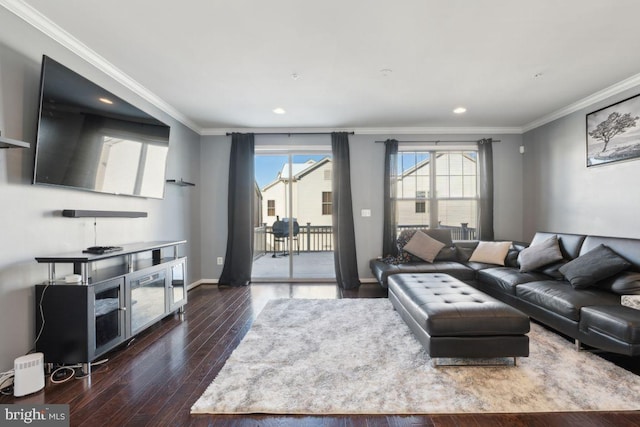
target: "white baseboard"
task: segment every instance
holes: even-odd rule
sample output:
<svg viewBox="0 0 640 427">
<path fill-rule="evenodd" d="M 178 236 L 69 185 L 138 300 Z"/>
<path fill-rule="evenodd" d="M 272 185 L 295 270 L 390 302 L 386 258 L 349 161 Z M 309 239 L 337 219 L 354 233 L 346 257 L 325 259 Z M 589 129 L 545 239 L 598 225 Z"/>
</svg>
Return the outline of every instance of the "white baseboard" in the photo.
<svg viewBox="0 0 640 427">
<path fill-rule="evenodd" d="M 201 285 L 217 285 L 219 280 L 215 279 L 201 279 L 188 285 L 187 289 L 188 291 L 193 289 Z"/>
</svg>

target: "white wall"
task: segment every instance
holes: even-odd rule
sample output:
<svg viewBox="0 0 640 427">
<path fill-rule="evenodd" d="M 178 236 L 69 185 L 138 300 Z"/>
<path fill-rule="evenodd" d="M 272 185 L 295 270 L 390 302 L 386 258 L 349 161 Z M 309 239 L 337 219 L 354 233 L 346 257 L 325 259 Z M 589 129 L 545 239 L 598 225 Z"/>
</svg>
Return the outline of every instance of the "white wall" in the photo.
<svg viewBox="0 0 640 427">
<path fill-rule="evenodd" d="M 586 114 L 602 108 L 636 94 L 640 91 L 639 87 L 588 107 L 523 134 L 525 147 L 524 162 L 524 234 L 529 240 L 537 230 L 557 232 L 640 238 L 640 229 L 635 227 L 640 209 L 640 161 L 634 160 L 590 167 L 586 168 Z"/>
<path fill-rule="evenodd" d="M 94 243 L 94 218 L 63 218 L 60 214 L 61 209 L 148 211 L 148 218 L 132 219 L 97 219 L 97 244 L 122 244 L 143 241 L 185 239 L 190 241 L 181 252 L 189 257 L 189 280 L 200 280 L 199 188 L 167 186 L 164 200 L 107 195 L 59 188 L 31 185 L 33 166 L 41 56 L 46 54 L 170 125 L 171 133 L 167 178 L 182 178 L 198 183 L 200 138 L 197 134 L 121 86 L 107 76 L 0 7 L 0 130 L 4 136 L 31 142 L 33 148 L 0 150 L 0 370 L 12 368 L 13 359 L 28 352 L 33 346 L 35 314 L 34 285 L 47 279 L 47 265 L 36 263 L 34 257 L 52 255 L 82 249 Z"/>
<path fill-rule="evenodd" d="M 350 147 L 352 192 L 358 266 L 361 279 L 374 279 L 368 264 L 370 259 L 380 256 L 382 251 L 384 145 L 374 141 L 395 138 L 399 140 L 477 140 L 487 136 L 491 136 L 502 141 L 494 143 L 494 218 L 496 239 L 522 240 L 523 199 L 522 194 L 522 155 L 518 152 L 523 139 L 518 135 L 441 135 L 349 135 Z M 221 136 L 202 137 L 201 177 L 202 185 L 202 254 L 203 264 L 202 278 L 215 281 L 223 269 L 215 264 L 215 258 L 226 254 L 227 219 L 226 208 L 228 177 L 228 165 L 231 137 Z M 292 144 L 309 145 L 313 137 L 299 136 Z M 371 217 L 361 217 L 361 209 L 371 209 Z M 329 135 L 323 136 L 325 144 L 330 144 Z M 313 141 L 317 143 L 320 137 L 314 136 Z M 257 136 L 255 142 L 265 137 Z"/>
</svg>

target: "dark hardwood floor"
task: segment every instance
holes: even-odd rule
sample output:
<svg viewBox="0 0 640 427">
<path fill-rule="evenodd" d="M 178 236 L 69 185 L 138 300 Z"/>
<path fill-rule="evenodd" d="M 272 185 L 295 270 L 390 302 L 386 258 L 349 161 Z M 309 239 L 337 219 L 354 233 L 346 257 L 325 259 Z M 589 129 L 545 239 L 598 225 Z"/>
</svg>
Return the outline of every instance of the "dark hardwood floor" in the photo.
<svg viewBox="0 0 640 427">
<path fill-rule="evenodd" d="M 421 416 L 231 416 L 189 415 L 190 407 L 215 377 L 232 351 L 239 343 L 266 302 L 274 298 L 354 298 L 387 297 L 379 285 L 363 285 L 359 290 L 340 292 L 334 284 L 255 284 L 245 288 L 219 288 L 215 286 L 201 286 L 190 291 L 184 321 L 176 315 L 168 317 L 140 335 L 124 347 L 110 353 L 108 362 L 95 368 L 90 377 L 59 384 L 47 383 L 44 391 L 19 399 L 6 396 L 0 397 L 0 404 L 13 403 L 68 403 L 70 407 L 72 426 L 345 426 L 599 426 L 640 426 L 640 412 L 584 412 L 580 413 L 427 415 Z M 637 358 L 611 357 L 617 363 L 638 372 L 637 367 L 640 363 Z"/>
</svg>

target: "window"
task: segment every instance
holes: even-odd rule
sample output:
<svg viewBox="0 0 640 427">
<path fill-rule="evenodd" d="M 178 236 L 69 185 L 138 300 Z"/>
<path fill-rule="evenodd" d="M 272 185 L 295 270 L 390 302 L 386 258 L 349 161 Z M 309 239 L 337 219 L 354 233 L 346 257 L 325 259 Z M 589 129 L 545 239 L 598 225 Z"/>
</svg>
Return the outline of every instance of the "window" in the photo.
<svg viewBox="0 0 640 427">
<path fill-rule="evenodd" d="M 419 200 L 415 202 L 415 213 L 426 213 L 426 202 L 424 201 L 420 201 L 420 199 L 425 199 L 426 197 L 426 192 L 424 191 L 417 191 L 416 194 L 416 198 Z"/>
<path fill-rule="evenodd" d="M 478 193 L 477 182 L 478 184 L 477 151 L 404 151 L 400 150 L 397 157 L 396 196 L 396 206 L 398 231 L 409 228 L 435 228 L 440 227 L 451 228 L 453 239 L 474 239 L 477 220 Z"/>
<path fill-rule="evenodd" d="M 276 216 L 275 201 L 276 200 L 267 200 L 267 216 Z"/>
<path fill-rule="evenodd" d="M 331 215 L 332 213 L 332 192 L 322 192 L 322 215 Z"/>
</svg>

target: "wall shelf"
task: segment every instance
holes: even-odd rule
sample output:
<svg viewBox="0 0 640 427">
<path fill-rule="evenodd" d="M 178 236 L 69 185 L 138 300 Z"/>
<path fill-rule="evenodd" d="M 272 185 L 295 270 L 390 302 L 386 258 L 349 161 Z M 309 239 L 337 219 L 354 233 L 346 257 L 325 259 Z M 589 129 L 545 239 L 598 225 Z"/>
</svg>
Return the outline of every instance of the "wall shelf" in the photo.
<svg viewBox="0 0 640 427">
<path fill-rule="evenodd" d="M 7 138 L 0 136 L 0 149 L 17 148 L 30 148 L 30 144 L 26 142 L 21 141 Z"/>
<path fill-rule="evenodd" d="M 172 179 L 166 180 L 167 183 L 169 183 L 184 187 L 191 186 L 195 186 L 195 184 L 190 182 L 185 181 L 181 178 L 180 180 Z"/>
</svg>

